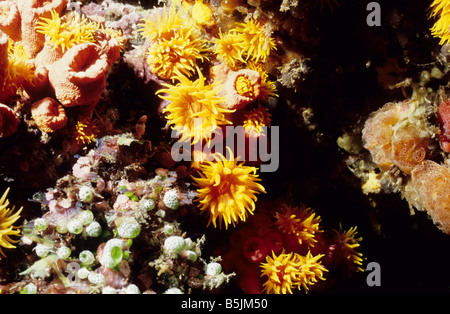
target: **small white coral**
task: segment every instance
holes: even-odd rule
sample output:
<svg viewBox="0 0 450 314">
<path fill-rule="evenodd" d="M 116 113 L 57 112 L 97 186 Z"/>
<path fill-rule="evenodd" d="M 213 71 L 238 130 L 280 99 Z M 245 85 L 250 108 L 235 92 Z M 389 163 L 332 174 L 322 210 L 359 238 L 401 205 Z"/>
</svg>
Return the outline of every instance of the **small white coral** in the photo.
<svg viewBox="0 0 450 314">
<path fill-rule="evenodd" d="M 178 209 L 179 205 L 179 201 L 178 194 L 176 189 L 172 189 L 172 190 L 167 191 L 164 195 L 163 201 L 165 205 L 169 208 L 174 210 Z"/>
<path fill-rule="evenodd" d="M 215 276 L 221 273 L 222 269 L 222 267 L 220 263 L 215 262 L 211 262 L 205 266 L 205 274 L 211 276 Z"/>
<path fill-rule="evenodd" d="M 135 238 L 140 234 L 141 228 L 140 224 L 139 224 L 134 218 L 127 221 L 122 222 L 118 228 L 118 235 L 122 238 L 130 239 Z"/>
<path fill-rule="evenodd" d="M 99 260 L 101 264 L 102 265 L 108 268 L 113 268 L 115 267 L 122 261 L 123 253 L 122 251 L 124 246 L 124 242 L 120 239 L 110 239 L 106 244 Z"/>
<path fill-rule="evenodd" d="M 166 294 L 185 294 L 178 288 L 170 288 L 166 290 L 165 293 Z"/>
<path fill-rule="evenodd" d="M 102 232 L 102 228 L 100 224 L 96 221 L 94 221 L 88 225 L 85 230 L 86 235 L 90 237 L 96 237 L 100 236 Z"/>
<path fill-rule="evenodd" d="M 186 245 L 185 240 L 180 236 L 172 236 L 167 238 L 164 242 L 164 246 L 163 247 L 165 252 L 171 253 L 172 252 L 176 254 L 180 253 L 185 247 Z"/>
<path fill-rule="evenodd" d="M 93 284 L 98 285 L 104 285 L 106 281 L 105 277 L 103 274 L 91 272 L 88 276 L 88 280 Z"/>
</svg>

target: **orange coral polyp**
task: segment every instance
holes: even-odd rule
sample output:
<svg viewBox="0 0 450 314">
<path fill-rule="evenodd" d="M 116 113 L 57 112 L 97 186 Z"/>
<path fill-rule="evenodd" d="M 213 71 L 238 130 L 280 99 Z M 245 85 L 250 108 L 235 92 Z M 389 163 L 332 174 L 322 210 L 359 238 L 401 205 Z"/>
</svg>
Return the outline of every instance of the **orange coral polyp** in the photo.
<svg viewBox="0 0 450 314">
<path fill-rule="evenodd" d="M 95 139 L 95 136 L 98 131 L 94 121 L 89 122 L 87 121 L 78 121 L 76 127 L 75 135 L 75 139 L 79 145 L 80 144 L 82 143 L 84 145 L 92 143 Z"/>
<path fill-rule="evenodd" d="M 55 11 L 59 14 L 67 5 L 69 1 L 67 0 L 52 0 L 48 1 L 40 0 L 31 1 L 27 0 L 18 0 L 17 3 L 18 9 L 20 13 L 21 23 L 21 33 L 23 44 L 33 58 L 37 52 L 42 48 L 45 42 L 45 35 L 38 33 L 36 27 L 38 22 L 41 17 L 47 18 L 51 18 L 51 11 Z"/>
<path fill-rule="evenodd" d="M 263 292 L 270 294 L 280 294 L 293 293 L 292 289 L 304 289 L 306 293 L 309 291 L 310 287 L 320 280 L 325 280 L 324 273 L 329 271 L 318 261 L 325 255 L 321 254 L 314 256 L 309 252 L 304 256 L 294 253 L 285 254 L 284 252 L 278 256 L 274 253 L 272 253 L 272 257 L 267 256 L 266 263 L 261 263 L 261 277 L 267 276 L 267 279 L 263 285 Z"/>
<path fill-rule="evenodd" d="M 208 226 L 212 223 L 216 228 L 218 219 L 220 227 L 224 223 L 226 230 L 230 224 L 235 225 L 239 220 L 245 221 L 248 215 L 254 212 L 257 199 L 256 195 L 261 192 L 265 193 L 264 187 L 257 182 L 261 180 L 256 173 L 257 169 L 254 167 L 245 166 L 232 156 L 231 150 L 229 150 L 230 156 L 229 160 L 220 154 L 215 154 L 213 162 L 208 161 L 200 165 L 199 179 L 194 177 L 195 183 L 199 188 L 197 197 L 198 205 L 202 211 L 208 210 L 209 214 L 209 219 Z"/>
<path fill-rule="evenodd" d="M 225 34 L 220 31 L 219 34 L 219 38 L 215 38 L 214 41 L 215 42 L 214 53 L 217 54 L 218 58 L 226 62 L 231 68 L 235 69 L 237 65 L 241 62 L 242 58 L 242 54 L 244 49 L 242 44 L 237 35 L 233 32 L 225 33 Z"/>
<path fill-rule="evenodd" d="M 242 59 L 243 63 L 249 60 L 252 60 L 256 62 L 261 61 L 265 61 L 270 54 L 270 52 L 276 48 L 275 40 L 268 35 L 266 28 L 257 21 L 253 19 L 249 19 L 249 20 L 243 23 L 238 23 L 236 27 L 232 31 L 236 32 L 239 36 L 239 40 L 243 48 Z"/>
<path fill-rule="evenodd" d="M 43 132 L 52 133 L 56 131 L 65 127 L 67 123 L 67 119 L 64 108 L 55 100 L 48 97 L 43 99 L 32 104 L 31 108 L 31 112 L 32 116 L 36 123 L 39 129 Z"/>
<path fill-rule="evenodd" d="M 147 18 L 142 20 L 142 22 L 137 25 L 142 27 L 137 31 L 140 32 L 144 38 L 151 42 L 151 41 L 161 39 L 169 39 L 174 36 L 175 30 L 180 29 L 186 27 L 191 27 L 191 24 L 187 24 L 188 22 L 182 18 L 181 14 L 181 10 L 177 10 L 175 6 L 171 6 L 168 10 L 165 4 L 162 9 L 162 15 L 160 15 L 158 8 L 154 8 L 155 18 L 154 18 L 148 13 Z"/>
<path fill-rule="evenodd" d="M 23 208 L 22 207 L 14 213 L 15 207 L 9 207 L 9 201 L 7 198 L 10 189 L 8 187 L 0 199 L 0 255 L 6 257 L 2 249 L 2 247 L 9 249 L 17 248 L 14 244 L 20 242 L 20 239 L 12 239 L 11 236 L 20 236 L 21 231 L 20 227 L 14 226 L 14 223 L 20 218 L 20 214 Z"/>
<path fill-rule="evenodd" d="M 294 235 L 298 239 L 299 245 L 304 243 L 312 248 L 318 240 L 314 237 L 323 231 L 320 228 L 320 216 L 316 216 L 316 215 L 310 208 L 300 209 L 296 207 L 292 208 L 285 206 L 281 211 L 276 213 L 276 225 L 278 226 L 279 230 L 289 235 Z"/>
<path fill-rule="evenodd" d="M 297 285 L 296 281 L 300 274 L 301 266 L 296 255 L 294 253 L 286 254 L 284 253 L 277 256 L 273 253 L 273 257 L 267 256 L 266 263 L 262 263 L 261 266 L 263 268 L 261 277 L 268 276 L 267 281 L 263 285 L 263 292 L 270 294 L 292 294 L 293 290 Z"/>
<path fill-rule="evenodd" d="M 189 77 L 194 73 L 197 61 L 202 61 L 209 58 L 202 53 L 207 51 L 205 40 L 197 37 L 193 28 L 192 30 L 176 32 L 171 38 L 167 39 L 164 38 L 152 44 L 147 51 L 147 63 L 151 71 L 161 78 L 175 80 L 176 78 L 176 73 L 179 72 Z"/>
<path fill-rule="evenodd" d="M 176 77 L 179 82 L 177 85 L 163 84 L 165 88 L 158 91 L 157 94 L 166 94 L 159 97 L 170 102 L 162 111 L 167 114 L 168 124 L 181 135 L 181 141 L 189 139 L 195 144 L 205 139 L 211 138 L 221 125 L 232 124 L 225 115 L 234 111 L 228 110 L 219 105 L 225 100 L 217 95 L 218 89 L 220 88 L 217 84 L 205 85 L 205 77 L 198 70 L 199 78 L 193 82 L 179 72 Z"/>
<path fill-rule="evenodd" d="M 364 239 L 361 237 L 356 238 L 357 232 L 357 227 L 353 227 L 346 231 L 342 231 L 342 226 L 340 231 L 334 230 L 334 241 L 338 244 L 338 248 L 341 252 L 345 261 L 349 262 L 348 266 L 351 270 L 359 272 L 363 272 L 365 270 L 361 267 L 364 260 L 363 254 L 357 251 L 357 248 L 360 247 L 360 242 Z"/>
<path fill-rule="evenodd" d="M 255 134 L 259 135 L 263 133 L 263 126 L 270 127 L 271 123 L 271 114 L 269 113 L 267 108 L 261 106 L 257 106 L 259 107 L 252 110 L 244 115 L 244 121 L 243 126 L 246 132 Z"/>
</svg>

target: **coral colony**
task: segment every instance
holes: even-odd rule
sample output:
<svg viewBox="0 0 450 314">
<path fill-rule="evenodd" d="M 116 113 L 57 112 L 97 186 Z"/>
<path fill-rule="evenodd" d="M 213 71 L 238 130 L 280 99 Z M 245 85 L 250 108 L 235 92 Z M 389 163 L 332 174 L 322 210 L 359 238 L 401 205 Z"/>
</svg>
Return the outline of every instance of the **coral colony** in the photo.
<svg viewBox="0 0 450 314">
<path fill-rule="evenodd" d="M 302 82 L 315 71 L 296 45 L 316 45 L 304 36 L 313 15 L 333 14 L 342 4 L 338 1 L 283 1 L 281 5 L 257 1 L 172 0 L 143 6 L 115 0 L 73 2 L 69 0 L 0 0 L 0 171 L 2 194 L 0 201 L 0 292 L 6 294 L 184 294 L 199 293 L 300 294 L 327 292 L 362 277 L 370 247 L 366 247 L 353 219 L 335 222 L 319 204 L 297 199 L 296 183 L 287 185 L 277 173 L 282 166 L 284 120 L 292 127 L 300 120 L 305 135 L 316 129 L 311 108 L 298 109 Z M 362 196 L 397 191 L 413 209 L 426 212 L 440 231 L 450 235 L 450 174 L 447 155 L 450 150 L 450 103 L 443 87 L 436 91 L 422 87 L 434 77 L 445 75 L 437 70 L 424 76 L 409 99 L 391 101 L 364 118 L 362 128 L 341 135 L 336 146 L 348 153 L 345 165 L 358 177 Z M 450 2 L 434 0 L 429 17 L 436 22 L 429 33 L 438 39 L 448 57 Z M 305 147 L 299 154 L 310 154 L 299 138 L 291 138 L 289 146 Z M 345 210 L 345 204 L 334 204 L 334 211 Z M 279 113 L 282 105 L 296 114 Z M 273 192 L 279 184 L 284 194 Z M 298 39 L 288 40 L 298 32 Z M 310 180 L 305 176 L 294 180 Z"/>
</svg>

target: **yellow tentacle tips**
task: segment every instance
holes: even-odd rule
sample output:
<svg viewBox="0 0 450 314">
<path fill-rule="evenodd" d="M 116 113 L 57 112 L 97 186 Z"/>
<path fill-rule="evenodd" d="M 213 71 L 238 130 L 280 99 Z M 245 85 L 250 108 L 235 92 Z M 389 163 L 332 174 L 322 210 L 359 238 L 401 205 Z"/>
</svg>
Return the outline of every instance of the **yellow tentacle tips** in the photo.
<svg viewBox="0 0 450 314">
<path fill-rule="evenodd" d="M 98 130 L 95 124 L 95 121 L 87 122 L 89 121 L 78 121 L 76 126 L 75 127 L 75 131 L 74 135 L 77 142 L 79 144 L 83 143 L 83 145 L 91 144 L 94 140 L 95 142 L 95 137 L 98 131 Z"/>
<path fill-rule="evenodd" d="M 266 281 L 263 285 L 263 292 L 270 294 L 292 294 L 294 289 L 304 289 L 306 293 L 309 291 L 310 287 L 320 280 L 325 280 L 323 273 L 329 271 L 318 261 L 325 255 L 321 254 L 313 256 L 309 251 L 306 256 L 302 256 L 296 253 L 285 254 L 284 252 L 277 256 L 274 252 L 272 258 L 268 255 L 266 259 L 266 263 L 261 263 L 261 277 L 267 277 Z"/>
<path fill-rule="evenodd" d="M 206 139 L 210 139 L 217 130 L 219 126 L 223 125 L 232 124 L 227 118 L 225 114 L 235 112 L 224 108 L 219 104 L 224 102 L 223 98 L 217 96 L 217 92 L 220 87 L 216 84 L 209 85 L 205 85 L 205 79 L 199 70 L 199 78 L 192 82 L 185 76 L 179 73 L 176 77 L 179 82 L 177 85 L 163 84 L 166 88 L 158 90 L 157 94 L 164 94 L 159 97 L 170 102 L 164 109 L 162 113 L 167 113 L 168 124 L 181 135 L 181 142 L 191 138 L 194 144 Z"/>
<path fill-rule="evenodd" d="M 244 49 L 242 53 L 242 58 L 244 62 L 251 60 L 257 62 L 262 61 L 264 62 L 270 54 L 272 50 L 276 50 L 276 46 L 275 39 L 271 37 L 264 25 L 262 26 L 260 22 L 253 19 L 249 19 L 249 20 L 243 23 L 238 23 L 235 29 L 231 31 L 236 33 L 239 41 Z"/>
<path fill-rule="evenodd" d="M 263 126 L 270 127 L 271 123 L 271 115 L 266 107 L 259 106 L 244 115 L 244 119 L 243 126 L 247 133 L 255 133 L 259 135 L 263 133 Z"/>
<path fill-rule="evenodd" d="M 51 11 L 51 18 L 41 18 L 36 27 L 37 32 L 46 35 L 48 38 L 46 44 L 53 44 L 55 49 L 60 47 L 62 52 L 64 52 L 74 46 L 79 44 L 93 42 L 95 41 L 94 34 L 101 27 L 96 23 L 92 22 L 85 17 L 75 14 L 69 19 L 67 16 L 62 17 L 55 11 Z"/>
<path fill-rule="evenodd" d="M 449 30 L 450 24 L 450 0 L 434 0 L 430 7 L 432 10 L 430 17 L 433 18 L 437 18 L 435 23 L 431 29 L 431 34 L 435 37 L 440 38 L 440 45 L 448 44 L 450 41 L 450 34 Z"/>
<path fill-rule="evenodd" d="M 364 239 L 361 237 L 357 237 L 357 227 L 353 227 L 346 231 L 343 231 L 341 226 L 339 231 L 333 229 L 334 237 L 334 241 L 338 246 L 338 248 L 341 252 L 341 254 L 346 262 L 348 262 L 348 267 L 351 271 L 362 272 L 365 270 L 361 267 L 364 260 L 364 255 L 357 250 L 360 246 L 360 242 Z"/>
<path fill-rule="evenodd" d="M 12 243 L 17 243 L 21 240 L 16 240 L 11 238 L 11 236 L 20 236 L 20 228 L 13 225 L 20 217 L 20 214 L 23 208 L 20 209 L 13 214 L 15 207 L 9 208 L 9 201 L 6 199 L 10 189 L 8 188 L 4 193 L 0 200 L 0 253 L 3 257 L 7 257 L 2 250 L 1 247 L 12 249 L 17 247 Z"/>
<path fill-rule="evenodd" d="M 245 221 L 248 215 L 254 212 L 257 199 L 256 195 L 261 192 L 265 193 L 264 187 L 257 182 L 261 180 L 256 173 L 257 169 L 254 167 L 245 166 L 232 156 L 231 150 L 229 148 L 230 157 L 229 161 L 222 154 L 216 154 L 213 162 L 208 161 L 200 166 L 200 178 L 194 178 L 195 183 L 199 188 L 197 197 L 198 205 L 202 211 L 209 210 L 209 220 L 208 224 L 213 223 L 214 227 L 217 227 L 217 219 L 220 227 L 224 223 L 226 230 L 230 224 L 235 225 L 239 220 Z"/>
<path fill-rule="evenodd" d="M 200 32 L 192 22 L 183 17 L 182 10 L 177 10 L 174 5 L 169 8 L 165 6 L 161 9 L 155 8 L 151 14 L 139 24 L 142 28 L 138 30 L 149 43 L 149 47 L 147 51 L 147 57 L 146 61 L 151 71 L 162 79 L 170 79 L 173 81 L 177 73 L 180 72 L 187 76 L 191 76 L 195 70 L 196 62 L 205 60 L 209 58 L 204 54 L 208 51 L 206 39 L 201 38 Z"/>
<path fill-rule="evenodd" d="M 285 206 L 281 211 L 276 213 L 276 225 L 278 226 L 279 230 L 287 234 L 291 234 L 295 236 L 298 240 L 300 245 L 304 243 L 309 246 L 313 247 L 317 240 L 315 237 L 315 235 L 322 232 L 320 228 L 320 217 L 315 214 L 311 209 L 307 208 L 306 209 L 292 208 Z"/>
</svg>

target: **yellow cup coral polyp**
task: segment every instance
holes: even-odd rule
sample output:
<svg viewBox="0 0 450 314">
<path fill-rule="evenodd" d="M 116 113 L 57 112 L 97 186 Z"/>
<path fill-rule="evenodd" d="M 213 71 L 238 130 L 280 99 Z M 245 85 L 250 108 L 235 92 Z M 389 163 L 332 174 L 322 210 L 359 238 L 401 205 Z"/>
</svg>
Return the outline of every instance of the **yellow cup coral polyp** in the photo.
<svg viewBox="0 0 450 314">
<path fill-rule="evenodd" d="M 450 43 L 450 34 L 449 30 L 450 22 L 450 1 L 446 0 L 434 0 L 430 7 L 432 10 L 431 17 L 437 18 L 437 20 L 431 29 L 431 32 L 434 37 L 440 38 L 440 43 L 441 45 Z"/>
<path fill-rule="evenodd" d="M 235 69 L 242 59 L 242 53 L 244 49 L 242 42 L 240 40 L 238 35 L 234 32 L 222 33 L 220 30 L 219 34 L 219 38 L 215 38 L 214 41 L 215 43 L 214 52 L 220 60 L 225 61 L 230 68 Z"/>
<path fill-rule="evenodd" d="M 9 98 L 15 95 L 20 87 L 22 87 L 24 83 L 31 81 L 34 75 L 34 66 L 32 62 L 30 62 L 30 57 L 20 42 L 14 43 L 7 36 L 0 32 L 0 100 L 5 101 L 9 100 Z"/>
<path fill-rule="evenodd" d="M 259 135 L 263 133 L 263 127 L 270 127 L 271 123 L 271 116 L 267 108 L 260 106 L 250 111 L 244 115 L 244 121 L 243 126 L 246 132 L 247 133 L 251 133 Z"/>
<path fill-rule="evenodd" d="M 362 241 L 362 237 L 356 237 L 357 233 L 357 227 L 353 227 L 346 231 L 342 231 L 342 226 L 340 231 L 334 230 L 334 237 L 333 242 L 337 244 L 337 254 L 335 255 L 340 255 L 343 259 L 344 263 L 347 263 L 347 268 L 352 271 L 364 272 L 364 269 L 361 267 L 364 260 L 363 254 L 356 249 L 360 247 L 360 242 Z"/>
<path fill-rule="evenodd" d="M 293 289 L 299 289 L 303 288 L 306 292 L 319 280 L 325 280 L 323 273 L 329 271 L 318 260 L 325 255 L 322 254 L 314 256 L 309 252 L 306 256 L 302 256 L 296 253 L 285 254 L 284 252 L 277 256 L 274 252 L 272 257 L 267 256 L 266 263 L 261 263 L 261 277 L 267 276 L 267 280 L 263 285 L 263 292 L 270 294 L 282 294 L 293 293 Z"/>
<path fill-rule="evenodd" d="M 238 23 L 235 29 L 231 31 L 235 31 L 243 48 L 242 56 L 244 61 L 252 60 L 256 62 L 261 61 L 265 61 L 270 54 L 272 50 L 276 49 L 276 44 L 274 39 L 270 37 L 266 28 L 259 22 L 253 19 L 249 19 L 249 20 L 243 23 Z"/>
<path fill-rule="evenodd" d="M 153 9 L 154 18 L 150 13 L 147 18 L 139 25 L 143 27 L 139 31 L 149 44 L 147 52 L 147 63 L 151 71 L 162 79 L 173 79 L 177 72 L 180 72 L 187 76 L 191 76 L 195 69 L 196 61 L 202 61 L 207 58 L 203 53 L 207 51 L 206 40 L 202 39 L 200 33 L 193 23 L 182 17 L 181 12 L 172 5 L 168 10 L 165 5 L 162 9 Z M 162 10 L 161 15 L 158 10 Z"/>
<path fill-rule="evenodd" d="M 6 198 L 9 192 L 9 187 L 0 199 L 0 253 L 3 257 L 7 257 L 4 253 L 1 248 L 2 247 L 10 249 L 17 247 L 12 244 L 20 241 L 11 238 L 11 236 L 20 236 L 20 228 L 13 225 L 20 217 L 20 215 L 22 208 L 13 214 L 14 210 L 14 205 L 12 208 L 8 208 L 9 202 Z"/>
<path fill-rule="evenodd" d="M 257 182 L 261 180 L 256 173 L 257 169 L 254 167 L 245 166 L 232 156 L 231 150 L 229 149 L 230 156 L 229 160 L 220 154 L 214 154 L 215 161 L 207 161 L 200 166 L 200 178 L 194 178 L 196 184 L 199 188 L 197 197 L 198 205 L 202 211 L 209 210 L 209 220 L 208 225 L 212 222 L 215 228 L 219 219 L 219 227 L 224 223 L 226 230 L 231 223 L 234 226 L 239 220 L 245 221 L 248 215 L 254 212 L 257 199 L 256 195 L 261 192 L 265 193 L 264 187 Z"/>
<path fill-rule="evenodd" d="M 179 73 L 177 76 L 178 84 L 174 86 L 169 84 L 162 84 L 166 89 L 160 89 L 156 94 L 168 94 L 160 97 L 171 102 L 163 109 L 163 113 L 167 113 L 168 124 L 181 135 L 181 140 L 192 139 L 193 144 L 201 141 L 205 139 L 211 138 L 212 134 L 222 125 L 231 124 L 226 118 L 226 114 L 235 111 L 224 109 L 220 104 L 225 100 L 217 96 L 217 92 L 220 88 L 217 84 L 205 85 L 205 79 L 199 70 L 199 78 L 193 82 L 183 75 Z"/>
<path fill-rule="evenodd" d="M 163 39 L 150 46 L 148 50 L 147 64 L 149 65 L 150 70 L 162 79 L 173 79 L 174 74 L 177 70 L 187 76 L 191 76 L 197 60 L 204 60 L 206 57 L 201 54 L 206 51 L 203 40 L 193 36 L 192 32 L 184 34 L 177 33 L 171 39 Z"/>
<path fill-rule="evenodd" d="M 154 17 L 150 14 L 148 14 L 147 18 L 142 20 L 142 22 L 137 25 L 142 27 L 138 31 L 150 42 L 154 40 L 161 39 L 170 39 L 174 34 L 174 30 L 185 27 L 185 26 L 189 26 L 188 22 L 182 18 L 180 10 L 177 10 L 175 6 L 171 6 L 168 10 L 164 4 L 164 7 L 160 9 L 156 8 L 152 11 Z M 161 14 L 159 12 L 161 9 Z"/>
<path fill-rule="evenodd" d="M 306 209 L 292 208 L 286 206 L 281 211 L 276 213 L 276 224 L 281 231 L 289 235 L 295 236 L 300 244 L 306 243 L 309 246 L 313 247 L 317 240 L 315 236 L 323 231 L 320 228 L 320 217 L 315 214 L 311 209 L 307 208 Z"/>
</svg>

